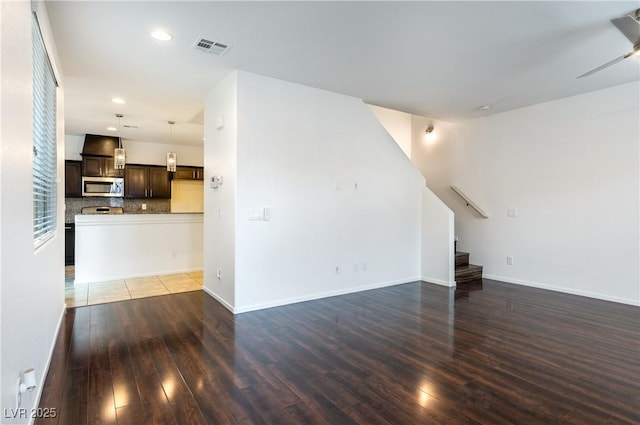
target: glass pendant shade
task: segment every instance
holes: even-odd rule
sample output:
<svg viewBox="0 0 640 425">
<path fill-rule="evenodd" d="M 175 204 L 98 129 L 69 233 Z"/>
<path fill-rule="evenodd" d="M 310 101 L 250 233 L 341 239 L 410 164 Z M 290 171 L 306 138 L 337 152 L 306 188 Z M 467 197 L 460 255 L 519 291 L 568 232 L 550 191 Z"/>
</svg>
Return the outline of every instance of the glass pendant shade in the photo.
<svg viewBox="0 0 640 425">
<path fill-rule="evenodd" d="M 118 148 L 114 149 L 114 168 L 117 169 L 124 169 L 125 167 L 125 149 L 120 147 L 121 148 Z"/>
<path fill-rule="evenodd" d="M 176 171 L 177 161 L 177 154 L 174 152 L 168 152 L 166 157 L 166 161 L 167 171 L 170 172 L 174 172 Z M 173 139 L 173 126 L 176 122 L 171 120 L 167 123 L 171 126 L 169 127 L 170 131 L 170 141 L 171 147 L 172 149 Z"/>
<path fill-rule="evenodd" d="M 118 141 L 118 147 L 114 149 L 114 169 L 121 170 L 125 168 L 125 162 L 126 158 L 125 151 L 122 145 L 122 139 L 120 134 L 121 124 L 121 118 L 123 118 L 123 114 L 115 114 L 118 119 L 118 130 L 119 134 Z"/>
<path fill-rule="evenodd" d="M 167 171 L 171 172 L 175 172 L 176 171 L 177 161 L 177 156 L 175 152 L 168 152 L 167 155 L 166 161 L 167 167 Z"/>
</svg>

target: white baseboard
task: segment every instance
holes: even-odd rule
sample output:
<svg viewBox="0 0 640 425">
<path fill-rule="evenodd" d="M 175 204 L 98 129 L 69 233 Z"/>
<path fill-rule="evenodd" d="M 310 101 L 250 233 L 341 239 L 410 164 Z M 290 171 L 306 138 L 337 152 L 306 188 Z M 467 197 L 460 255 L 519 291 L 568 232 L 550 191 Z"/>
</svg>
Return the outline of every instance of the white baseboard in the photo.
<svg viewBox="0 0 640 425">
<path fill-rule="evenodd" d="M 264 303 L 238 307 L 233 307 L 209 289 L 203 286 L 204 291 L 222 304 L 226 308 L 235 314 L 243 313 L 291 304 L 307 301 L 315 300 L 324 298 L 375 289 L 413 282 L 420 280 L 419 278 L 410 278 L 378 283 L 367 285 L 314 294 L 271 301 Z"/>
<path fill-rule="evenodd" d="M 455 287 L 456 285 L 456 281 L 450 282 L 444 280 L 432 278 L 425 276 L 421 276 L 421 280 L 425 282 L 443 286 L 448 287 Z"/>
<path fill-rule="evenodd" d="M 203 288 L 202 288 L 204 292 L 212 297 L 220 303 L 232 313 L 235 314 L 234 307 L 225 300 L 219 296 L 211 290 L 205 286 L 203 284 Z"/>
<path fill-rule="evenodd" d="M 342 295 L 359 292 L 413 282 L 419 280 L 419 278 L 411 278 L 378 283 L 326 292 L 272 301 L 265 303 L 243 306 L 235 309 L 234 314 L 242 313 L 291 304 Z"/>
<path fill-rule="evenodd" d="M 43 369 L 43 372 L 37 386 L 37 392 L 35 398 L 35 403 L 32 409 L 35 409 L 39 406 L 45 383 L 49 370 L 55 347 L 57 340 L 62 324 L 62 322 L 66 313 L 66 304 L 64 304 L 57 323 L 56 330 L 53 337 L 51 345 L 46 362 Z M 30 419 L 30 425 L 33 425 L 35 420 L 35 416 Z"/>
<path fill-rule="evenodd" d="M 640 306 L 640 300 L 637 300 L 610 296 L 605 294 L 597 293 L 569 288 L 527 281 L 500 276 L 485 274 L 484 273 L 483 278 L 494 280 L 525 286 L 565 293 L 614 302 L 636 306 Z"/>
</svg>

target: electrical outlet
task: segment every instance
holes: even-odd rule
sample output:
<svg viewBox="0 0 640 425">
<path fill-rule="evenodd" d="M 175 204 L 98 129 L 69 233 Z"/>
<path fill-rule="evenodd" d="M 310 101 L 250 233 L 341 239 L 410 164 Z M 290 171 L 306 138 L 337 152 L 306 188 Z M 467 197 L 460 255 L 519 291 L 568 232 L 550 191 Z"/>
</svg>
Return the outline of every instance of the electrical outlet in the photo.
<svg viewBox="0 0 640 425">
<path fill-rule="evenodd" d="M 337 264 L 335 267 L 335 274 L 340 274 L 340 268 Z"/>
<path fill-rule="evenodd" d="M 141 209 L 144 210 L 148 209 L 147 208 L 147 204 L 145 203 L 144 203 L 141 205 Z"/>
<path fill-rule="evenodd" d="M 513 265 L 513 257 L 511 256 L 507 256 L 507 265 Z"/>
<path fill-rule="evenodd" d="M 510 217 L 514 218 L 518 216 L 518 209 L 516 208 L 508 208 L 507 211 L 507 216 Z"/>
<path fill-rule="evenodd" d="M 222 271 L 220 267 L 219 269 L 218 267 L 216 276 L 218 280 L 222 280 Z"/>
</svg>

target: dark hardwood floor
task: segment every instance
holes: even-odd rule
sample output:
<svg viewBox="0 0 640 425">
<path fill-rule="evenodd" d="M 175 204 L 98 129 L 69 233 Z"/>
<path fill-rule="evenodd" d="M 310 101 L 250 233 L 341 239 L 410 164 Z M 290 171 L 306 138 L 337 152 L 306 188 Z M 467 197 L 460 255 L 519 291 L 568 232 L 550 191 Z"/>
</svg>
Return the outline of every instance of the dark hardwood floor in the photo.
<svg viewBox="0 0 640 425">
<path fill-rule="evenodd" d="M 640 424 L 640 308 L 497 282 L 484 279 L 483 285 L 454 293 L 446 288 L 419 282 L 233 316 L 203 291 L 69 309 L 61 329 L 39 407 L 57 409 L 57 419 L 39 419 L 36 424 L 87 425 L 108 424 L 393 424 Z"/>
</svg>

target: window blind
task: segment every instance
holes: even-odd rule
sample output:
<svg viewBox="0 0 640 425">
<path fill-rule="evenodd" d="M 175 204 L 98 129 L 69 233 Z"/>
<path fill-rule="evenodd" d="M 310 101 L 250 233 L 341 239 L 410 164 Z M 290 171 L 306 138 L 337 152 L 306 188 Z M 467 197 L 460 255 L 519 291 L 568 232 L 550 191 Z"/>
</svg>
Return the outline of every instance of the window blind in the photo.
<svg viewBox="0 0 640 425">
<path fill-rule="evenodd" d="M 36 248 L 40 246 L 54 234 L 56 228 L 57 200 L 56 167 L 57 162 L 56 123 L 56 98 L 57 84 L 47 53 L 35 13 L 32 20 L 33 92 L 33 228 L 34 244 Z"/>
</svg>

